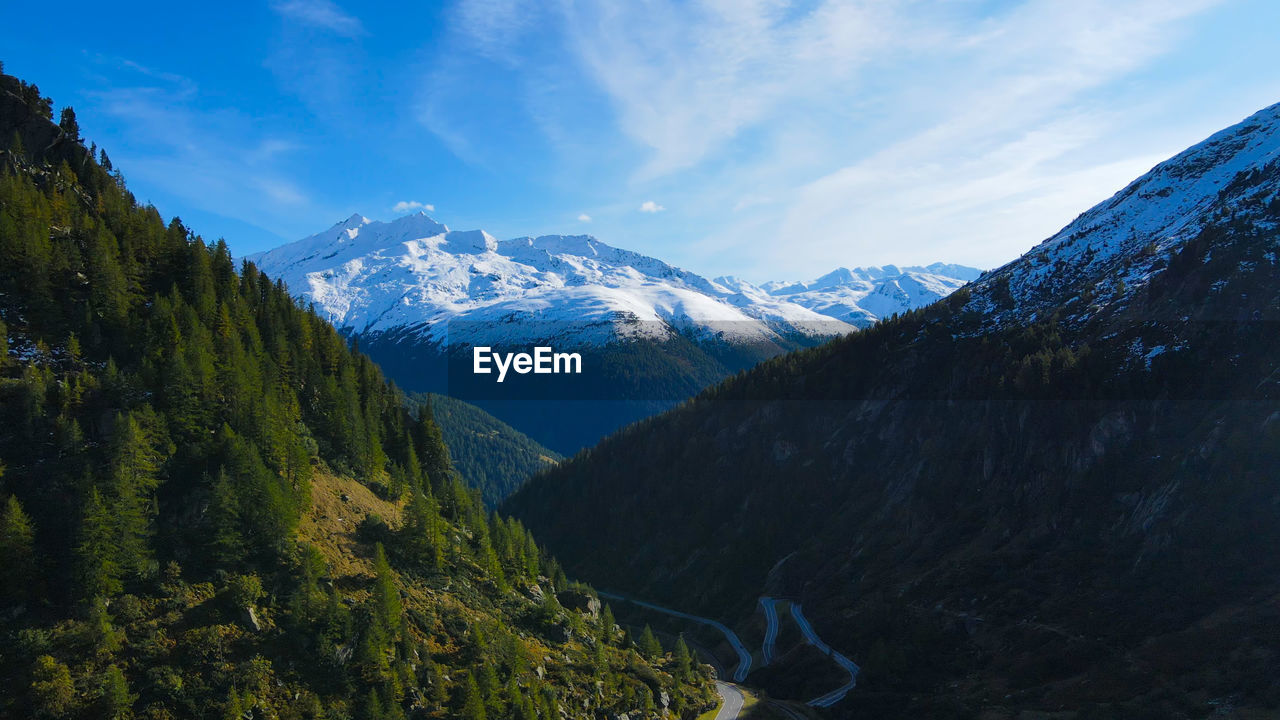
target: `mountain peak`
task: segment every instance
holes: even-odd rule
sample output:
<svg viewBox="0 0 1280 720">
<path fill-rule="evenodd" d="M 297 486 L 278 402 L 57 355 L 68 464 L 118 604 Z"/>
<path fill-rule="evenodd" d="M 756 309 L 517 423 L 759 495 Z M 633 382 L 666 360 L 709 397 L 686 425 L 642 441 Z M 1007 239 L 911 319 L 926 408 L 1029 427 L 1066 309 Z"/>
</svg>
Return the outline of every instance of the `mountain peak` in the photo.
<svg viewBox="0 0 1280 720">
<path fill-rule="evenodd" d="M 1030 317 L 1058 306 L 1064 298 L 1071 309 L 1065 319 L 1083 319 L 1105 304 L 1121 302 L 1161 271 L 1168 259 L 1201 231 L 1216 214 L 1235 215 L 1253 211 L 1271 201 L 1271 186 L 1256 187 L 1248 178 L 1280 163 L 1280 104 L 1274 104 L 1162 162 L 1106 200 L 1083 213 L 1072 222 L 1016 260 L 989 274 L 975 286 L 974 308 L 988 312 L 991 323 Z M 1091 302 L 1079 302 L 1087 295 Z"/>
</svg>

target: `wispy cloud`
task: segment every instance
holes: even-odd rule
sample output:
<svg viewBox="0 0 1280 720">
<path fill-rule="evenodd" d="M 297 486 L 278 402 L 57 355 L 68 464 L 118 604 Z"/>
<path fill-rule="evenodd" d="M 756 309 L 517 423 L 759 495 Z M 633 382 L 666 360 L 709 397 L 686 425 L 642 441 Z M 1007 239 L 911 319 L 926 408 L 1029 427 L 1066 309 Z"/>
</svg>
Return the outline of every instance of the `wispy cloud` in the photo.
<svg viewBox="0 0 1280 720">
<path fill-rule="evenodd" d="M 418 210 L 424 210 L 428 212 L 434 212 L 436 207 L 432 204 L 424 203 L 416 201 L 399 201 L 393 206 L 392 210 L 394 213 L 401 214 Z"/>
<path fill-rule="evenodd" d="M 651 200 L 642 203 L 639 208 L 640 212 L 648 213 L 652 214 L 661 212 L 667 209 L 665 207 Z"/>
<path fill-rule="evenodd" d="M 304 146 L 294 138 L 271 134 L 254 118 L 228 108 L 210 108 L 204 105 L 197 84 L 182 76 L 149 68 L 128 60 L 107 58 L 100 63 L 112 72 L 90 96 L 97 112 L 120 123 L 125 132 L 111 157 L 136 187 L 152 188 L 181 198 L 187 207 L 233 219 L 258 229 L 287 227 L 300 214 L 316 210 L 310 194 L 294 180 L 286 165 Z"/>
<path fill-rule="evenodd" d="M 879 0 L 708 0 L 619 3 L 602 0 L 560 0 L 532 13 L 524 0 L 461 0 L 455 15 L 457 30 L 488 57 L 517 58 L 530 78 L 578 72 L 607 100 L 617 132 L 643 151 L 638 162 L 620 172 L 626 193 L 652 192 L 684 197 L 677 223 L 704 228 L 702 238 L 684 238 L 679 250 L 690 256 L 720 257 L 727 248 L 758 267 L 804 274 L 813 263 L 869 263 L 948 259 L 987 264 L 1009 259 L 1148 167 L 1152 159 L 1179 149 L 1174 133 L 1141 133 L 1141 124 L 1168 110 L 1157 93 L 1116 87 L 1179 45 L 1191 18 L 1224 0 L 1025 0 L 1009 3 L 886 3 Z M 451 141 L 474 152 L 484 139 L 461 130 Z M 654 214 L 663 208 L 650 200 L 639 210 Z M 554 43 L 555 53 L 536 50 Z"/>
<path fill-rule="evenodd" d="M 592 220 L 591 216 L 585 213 L 577 215 L 577 221 L 584 223 L 590 223 Z"/>
<path fill-rule="evenodd" d="M 354 38 L 366 35 L 366 30 L 359 19 L 347 13 L 334 3 L 327 0 L 277 0 L 271 4 L 272 9 L 286 19 L 314 28 L 326 31 L 343 37 Z"/>
<path fill-rule="evenodd" d="M 317 117 L 337 126 L 367 126 L 371 120 L 367 107 L 367 56 L 361 45 L 368 34 L 359 19 L 345 12 L 329 0 L 277 0 L 270 5 L 282 20 L 280 31 L 272 38 L 263 65 L 271 71 L 282 88 L 299 99 Z"/>
</svg>

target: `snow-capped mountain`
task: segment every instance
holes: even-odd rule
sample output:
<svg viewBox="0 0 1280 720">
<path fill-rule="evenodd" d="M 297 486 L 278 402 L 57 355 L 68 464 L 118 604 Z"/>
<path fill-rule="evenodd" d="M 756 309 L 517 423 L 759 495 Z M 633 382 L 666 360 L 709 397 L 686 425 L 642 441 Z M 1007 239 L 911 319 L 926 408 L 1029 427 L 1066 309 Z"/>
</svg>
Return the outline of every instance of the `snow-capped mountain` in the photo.
<svg viewBox="0 0 1280 720">
<path fill-rule="evenodd" d="M 938 264 L 923 268 L 841 269 L 808 283 L 770 283 L 762 287 L 731 278 L 707 279 L 648 256 L 613 247 L 590 236 L 523 237 L 500 241 L 482 230 L 454 231 L 419 212 L 390 222 L 374 221 L 356 214 L 315 235 L 249 258 L 266 273 L 281 278 L 295 292 L 313 302 L 334 324 L 355 336 L 411 330 L 418 338 L 437 343 L 522 342 L 570 333 L 576 342 L 601 343 L 620 337 L 664 338 L 677 331 L 734 342 L 773 343 L 782 338 L 823 338 L 847 333 L 885 315 L 924 305 L 947 294 L 979 274 L 974 269 Z"/>
<path fill-rule="evenodd" d="M 545 236 L 499 240 L 481 230 L 455 231 L 421 213 L 383 223 L 356 214 L 317 234 L 248 259 L 289 288 L 352 338 L 404 389 L 449 394 L 475 403 L 551 447 L 568 454 L 631 422 L 663 410 L 723 378 L 783 352 L 813 345 L 868 325 L 878 317 L 924 305 L 954 290 L 977 271 L 938 265 L 927 268 L 840 270 L 809 283 L 772 283 L 763 287 L 730 278 L 711 280 L 644 255 L 611 246 L 589 236 Z M 470 345 L 517 350 L 536 345 L 583 352 L 587 376 L 559 382 L 542 376 L 528 384 L 511 378 L 501 386 L 472 371 Z"/>
<path fill-rule="evenodd" d="M 1063 321 L 1081 323 L 1109 306 L 1124 303 L 1170 265 L 1171 260 L 1208 225 L 1226 218 L 1275 230 L 1270 219 L 1256 219 L 1262 210 L 1280 201 L 1280 191 L 1275 180 L 1280 168 L 1280 102 L 1262 110 L 1161 163 L 1105 201 L 1084 212 L 1077 219 L 1015 261 L 989 273 L 973 285 L 971 306 L 986 316 L 990 324 L 1031 320 L 1060 310 Z M 1276 266 L 1275 252 L 1267 257 Z M 1208 262 L 1208 254 L 1196 262 Z"/>
<path fill-rule="evenodd" d="M 892 266 L 847 269 L 843 267 L 810 282 L 769 282 L 757 287 L 733 277 L 716 278 L 717 285 L 733 293 L 734 303 L 739 296 L 746 302 L 759 302 L 768 299 L 793 303 L 858 327 L 866 327 L 886 316 L 923 306 L 948 295 L 981 275 L 981 270 L 960 265 L 935 263 L 925 267 L 914 266 L 902 268 Z"/>
</svg>

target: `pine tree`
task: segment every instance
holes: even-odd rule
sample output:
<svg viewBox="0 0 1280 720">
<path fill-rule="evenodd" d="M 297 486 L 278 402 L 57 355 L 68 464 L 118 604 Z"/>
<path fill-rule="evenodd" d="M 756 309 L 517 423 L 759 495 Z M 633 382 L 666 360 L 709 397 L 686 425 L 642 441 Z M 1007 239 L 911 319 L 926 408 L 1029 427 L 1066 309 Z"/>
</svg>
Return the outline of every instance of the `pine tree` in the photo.
<svg viewBox="0 0 1280 720">
<path fill-rule="evenodd" d="M 403 621 L 403 608 L 398 588 L 396 587 L 394 573 L 390 567 L 382 543 L 376 543 L 375 550 L 374 570 L 375 577 L 371 600 L 375 619 L 386 631 L 389 640 L 394 640 L 399 634 Z"/>
<path fill-rule="evenodd" d="M 370 689 L 365 698 L 361 713 L 361 720 L 384 720 L 384 713 L 383 706 L 376 689 Z"/>
<path fill-rule="evenodd" d="M 416 454 L 422 464 L 422 473 L 430 482 L 437 497 L 442 497 L 452 475 L 452 467 L 448 450 L 438 426 L 434 420 L 431 404 L 427 402 L 419 406 L 418 416 L 413 428 L 413 438 Z M 448 507 L 446 512 L 453 512 L 454 508 Z"/>
<path fill-rule="evenodd" d="M 4 590 L 0 599 L 12 603 L 22 603 L 28 596 L 32 583 L 36 580 L 34 546 L 34 532 L 30 518 L 24 511 L 16 497 L 11 495 L 0 512 L 0 573 L 4 578 Z"/>
<path fill-rule="evenodd" d="M 240 529 L 241 524 L 239 502 L 235 487 L 225 469 L 220 469 L 212 486 L 212 494 L 208 512 L 210 545 L 214 559 L 223 565 L 230 565 L 239 561 L 246 553 Z"/>
<path fill-rule="evenodd" d="M 80 539 L 76 552 L 79 578 L 83 596 L 113 596 L 122 590 L 122 570 L 119 566 L 114 546 L 115 537 L 113 520 L 109 510 L 105 505 L 97 488 L 91 488 L 84 508 L 80 525 Z"/>
<path fill-rule="evenodd" d="M 48 655 L 37 657 L 32 673 L 31 695 L 33 708 L 39 717 L 55 719 L 72 716 L 75 704 L 75 690 L 69 668 Z"/>
<path fill-rule="evenodd" d="M 639 651 L 647 658 L 651 660 L 659 659 L 663 653 L 663 648 L 650 626 L 646 625 L 641 635 L 638 646 Z"/>
<path fill-rule="evenodd" d="M 428 489 L 425 493 L 417 490 L 412 491 L 411 499 L 405 510 L 404 523 L 399 533 L 402 548 L 411 560 L 431 568 L 440 568 L 443 540 L 442 523 L 435 500 Z"/>
<path fill-rule="evenodd" d="M 692 678 L 693 662 L 689 649 L 684 639 L 683 634 L 679 634 L 673 652 L 675 667 L 675 676 L 678 681 L 687 682 Z"/>
<path fill-rule="evenodd" d="M 227 697 L 223 704 L 221 715 L 222 720 L 243 720 L 243 716 L 245 711 L 240 697 L 234 686 L 228 690 Z"/>
<path fill-rule="evenodd" d="M 80 130 L 73 107 L 68 106 L 62 110 L 60 118 L 59 126 L 69 139 L 79 142 L 80 138 Z"/>
<path fill-rule="evenodd" d="M 153 494 L 158 484 L 159 455 L 154 443 L 141 428 L 134 414 L 117 416 L 108 483 L 114 504 L 111 510 L 114 540 L 112 551 L 116 554 L 116 565 L 130 574 L 141 575 L 150 564 L 152 557 L 149 541 L 154 510 Z"/>
<path fill-rule="evenodd" d="M 85 625 L 88 639 L 99 655 L 107 656 L 119 650 L 124 638 L 123 633 L 113 626 L 105 597 L 96 597 L 90 602 L 89 613 Z"/>
<path fill-rule="evenodd" d="M 614 641 L 615 633 L 616 620 L 610 605 L 606 604 L 601 612 L 600 619 L 600 623 L 601 629 L 600 638 L 603 643 L 610 644 Z"/>
<path fill-rule="evenodd" d="M 462 700 L 459 716 L 460 720 L 487 720 L 487 714 L 484 700 L 474 677 L 469 674 L 462 688 Z"/>
<path fill-rule="evenodd" d="M 105 718 L 112 720 L 127 720 L 133 717 L 132 706 L 138 697 L 130 693 L 126 677 L 119 667 L 113 665 L 108 667 L 103 676 L 100 692 L 101 703 Z"/>
</svg>

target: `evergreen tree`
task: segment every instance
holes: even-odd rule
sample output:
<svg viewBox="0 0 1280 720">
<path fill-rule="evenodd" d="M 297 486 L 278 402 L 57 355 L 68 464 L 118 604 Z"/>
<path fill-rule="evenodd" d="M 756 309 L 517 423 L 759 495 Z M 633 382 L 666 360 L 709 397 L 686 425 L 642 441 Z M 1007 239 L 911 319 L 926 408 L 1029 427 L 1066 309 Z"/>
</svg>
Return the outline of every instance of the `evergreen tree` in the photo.
<svg viewBox="0 0 1280 720">
<path fill-rule="evenodd" d="M 610 645 L 614 641 L 615 635 L 616 620 L 610 605 L 606 604 L 600 613 L 601 641 Z"/>
<path fill-rule="evenodd" d="M 401 540 L 400 544 L 409 559 L 430 568 L 439 568 L 442 554 L 443 536 L 441 528 L 442 523 L 435 500 L 428 488 L 427 492 L 412 490 L 411 500 L 405 509 L 403 526 L 399 532 Z"/>
<path fill-rule="evenodd" d="M 111 519 L 113 540 L 110 552 L 115 554 L 115 564 L 123 571 L 140 576 L 149 566 L 152 556 L 149 542 L 154 512 L 153 494 L 158 484 L 158 473 L 161 460 L 154 440 L 141 427 L 133 413 L 116 417 L 116 430 L 112 442 L 112 456 L 109 468 L 108 486 L 112 500 Z"/>
<path fill-rule="evenodd" d="M 361 720 L 384 720 L 385 717 L 382 702 L 376 689 L 370 689 L 366 695 L 362 709 L 361 716 Z"/>
<path fill-rule="evenodd" d="M 59 126 L 69 139 L 79 142 L 80 138 L 80 130 L 73 107 L 68 106 L 62 110 L 59 123 Z"/>
<path fill-rule="evenodd" d="M 673 652 L 675 670 L 674 674 L 677 680 L 684 682 L 688 682 L 692 679 L 693 662 L 691 654 L 682 634 L 680 634 L 677 639 Z"/>
<path fill-rule="evenodd" d="M 462 692 L 459 716 L 460 720 L 487 720 L 487 714 L 484 699 L 473 676 L 469 674 L 462 686 Z"/>
<path fill-rule="evenodd" d="M 44 718 L 66 718 L 72 715 L 75 705 L 75 690 L 69 668 L 48 655 L 43 655 L 36 658 L 32 674 L 31 694 L 33 703 L 33 708 L 38 716 Z"/>
<path fill-rule="evenodd" d="M 3 594 L 0 599 L 12 603 L 22 602 L 28 597 L 32 583 L 36 581 L 34 546 L 34 532 L 30 518 L 24 511 L 16 497 L 11 495 L 0 510 L 0 574 L 5 578 Z"/>
<path fill-rule="evenodd" d="M 641 635 L 638 646 L 639 651 L 647 658 L 651 660 L 659 659 L 663 654 L 663 648 L 650 626 L 646 625 Z"/>
<path fill-rule="evenodd" d="M 228 690 L 227 697 L 223 704 L 221 715 L 222 720 L 243 720 L 243 716 L 245 711 L 241 698 L 234 686 Z"/>
<path fill-rule="evenodd" d="M 401 630 L 403 618 L 403 608 L 398 588 L 396 587 L 394 573 L 390 568 L 382 543 L 376 543 L 375 550 L 374 570 L 375 577 L 371 600 L 375 619 L 385 630 L 389 639 L 394 639 Z"/>
<path fill-rule="evenodd" d="M 108 656 L 120 649 L 123 641 L 123 633 L 114 627 L 108 608 L 106 599 L 102 597 L 95 597 L 90 604 L 88 617 L 85 623 L 87 638 L 100 656 Z"/>
<path fill-rule="evenodd" d="M 132 706 L 137 697 L 131 693 L 126 677 L 119 667 L 112 665 L 107 668 L 103 676 L 99 695 L 104 717 L 110 720 L 127 720 L 133 717 Z"/>
<path fill-rule="evenodd" d="M 246 551 L 240 531 L 241 524 L 239 502 L 235 487 L 225 469 L 220 469 L 212 486 L 212 495 L 208 511 L 210 539 L 209 543 L 214 559 L 221 564 L 230 565 L 235 563 L 245 556 Z"/>
<path fill-rule="evenodd" d="M 116 536 L 114 530 L 114 521 L 97 488 L 91 488 L 84 508 L 80 525 L 80 539 L 76 553 L 81 588 L 84 595 L 90 597 L 115 595 L 122 590 L 122 570 L 119 565 L 114 543 Z"/>
</svg>

